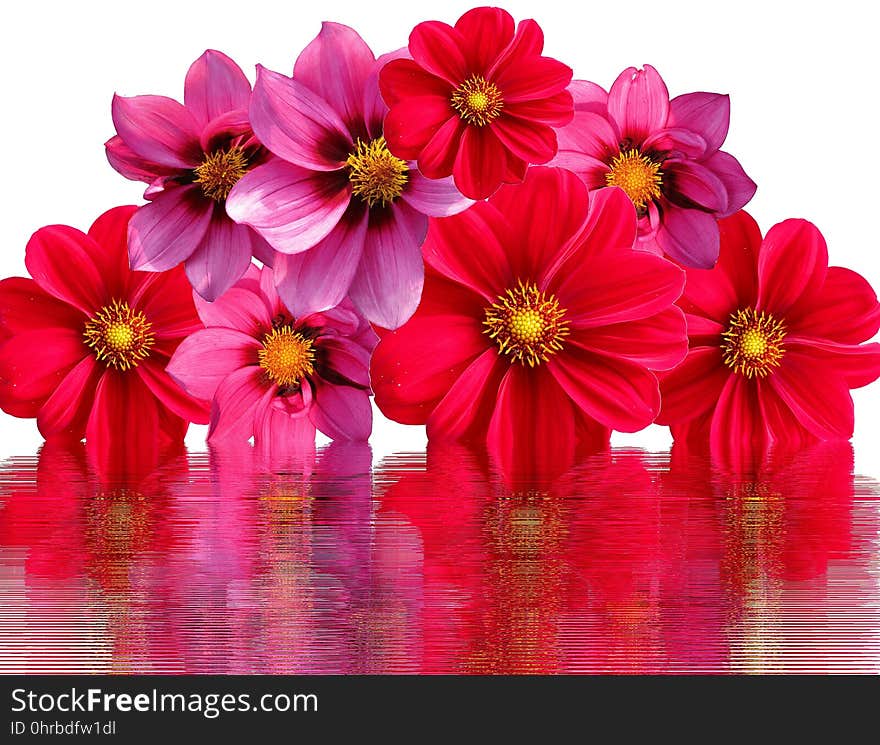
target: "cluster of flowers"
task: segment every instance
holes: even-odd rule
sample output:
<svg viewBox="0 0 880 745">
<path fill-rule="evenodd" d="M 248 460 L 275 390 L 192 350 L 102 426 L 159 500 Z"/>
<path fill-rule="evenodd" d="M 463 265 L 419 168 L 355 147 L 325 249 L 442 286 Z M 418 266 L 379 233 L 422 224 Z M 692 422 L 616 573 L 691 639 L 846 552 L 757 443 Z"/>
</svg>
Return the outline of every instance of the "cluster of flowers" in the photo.
<svg viewBox="0 0 880 745">
<path fill-rule="evenodd" d="M 721 446 L 745 441 L 764 446 L 851 437 L 854 428 L 851 390 L 880 376 L 880 343 L 864 344 L 880 329 L 880 305 L 870 285 L 853 271 L 829 266 L 825 242 L 811 222 L 787 219 L 763 235 L 743 208 L 757 188 L 734 157 L 721 150 L 729 126 L 729 98 L 712 92 L 672 97 L 654 67 L 624 69 L 607 92 L 543 53 L 543 32 L 532 19 L 517 24 L 502 8 L 475 8 L 453 25 L 428 21 L 413 28 L 407 48 L 377 58 L 353 28 L 328 22 L 298 57 L 291 77 L 259 67 L 253 89 L 238 65 L 218 51 L 205 51 L 186 74 L 183 104 L 164 96 L 113 97 L 114 136 L 105 144 L 109 162 L 122 176 L 147 183 L 145 206 L 112 208 L 84 234 L 67 226 L 44 227 L 28 243 L 26 261 L 32 279 L 10 278 L 0 283 L 0 406 L 11 415 L 36 418 L 43 436 L 125 441 L 132 449 L 181 440 L 189 422 L 210 423 L 211 442 L 254 440 L 261 447 L 282 449 L 322 432 L 334 439 L 366 439 L 371 432 L 371 394 L 384 415 L 403 423 L 426 424 L 430 439 L 483 441 L 509 461 L 528 451 L 537 461 L 579 448 L 607 445 L 611 430 L 636 431 L 654 422 L 670 425 L 675 438 Z"/>
</svg>

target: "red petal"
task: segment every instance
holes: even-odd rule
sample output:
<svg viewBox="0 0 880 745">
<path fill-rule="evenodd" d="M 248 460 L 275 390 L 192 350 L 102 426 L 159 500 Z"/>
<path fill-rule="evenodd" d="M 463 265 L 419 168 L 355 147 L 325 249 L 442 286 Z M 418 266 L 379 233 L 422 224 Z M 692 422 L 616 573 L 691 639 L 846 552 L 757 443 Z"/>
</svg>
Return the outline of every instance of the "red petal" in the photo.
<svg viewBox="0 0 880 745">
<path fill-rule="evenodd" d="M 409 50 L 415 62 L 432 74 L 445 79 L 455 86 L 463 82 L 467 76 L 467 64 L 462 50 L 465 45 L 462 35 L 456 30 L 444 23 L 437 21 L 428 21 L 418 24 L 412 31 L 409 38 Z"/>
<path fill-rule="evenodd" d="M 800 355 L 821 361 L 822 366 L 833 370 L 836 374 L 845 379 L 849 388 L 859 388 L 874 382 L 880 375 L 880 344 L 876 343 L 859 345 L 855 344 L 843 344 L 819 339 L 788 336 L 785 340 L 786 348 L 795 351 Z"/>
<path fill-rule="evenodd" d="M 547 163 L 557 152 L 557 142 L 554 130 L 549 126 L 509 116 L 502 116 L 491 124 L 494 133 L 502 143 L 506 147 L 518 157 L 532 164 L 538 164 Z"/>
<path fill-rule="evenodd" d="M 572 95 L 569 91 L 565 90 L 550 97 L 520 102 L 505 102 L 504 110 L 506 114 L 519 118 L 543 123 L 555 127 L 561 127 L 570 123 L 574 115 Z"/>
<path fill-rule="evenodd" d="M 456 115 L 449 118 L 435 133 L 418 156 L 418 167 L 426 177 L 434 179 L 445 178 L 452 175 L 455 162 L 460 150 L 462 136 L 467 126 L 463 120 Z"/>
<path fill-rule="evenodd" d="M 179 416 L 189 421 L 200 424 L 207 424 L 209 420 L 207 404 L 190 397 L 166 372 L 162 363 L 152 360 L 144 360 L 135 370 L 150 391 L 155 395 L 159 402 Z"/>
<path fill-rule="evenodd" d="M 0 281 L 0 324 L 2 331 L 1 338 L 25 332 L 30 332 L 36 328 L 82 328 L 87 318 L 74 307 L 53 297 L 41 289 L 31 278 L 12 277 Z"/>
<path fill-rule="evenodd" d="M 128 225 L 131 218 L 137 210 L 137 206 L 122 206 L 110 209 L 97 218 L 88 231 L 88 236 L 93 241 L 85 246 L 89 252 L 100 274 L 104 279 L 110 294 L 115 298 L 124 297 L 132 274 L 129 268 L 128 246 Z"/>
<path fill-rule="evenodd" d="M 456 187 L 468 198 L 479 200 L 489 197 L 501 184 L 504 178 L 507 159 L 507 150 L 495 134 L 491 126 L 482 127 L 468 126 L 464 130 L 453 170 Z"/>
<path fill-rule="evenodd" d="M 570 67 L 552 58 L 538 56 L 525 60 L 508 63 L 494 74 L 492 80 L 496 83 L 503 93 L 505 103 L 513 103 L 550 98 L 562 92 L 571 81 L 572 71 Z"/>
<path fill-rule="evenodd" d="M 751 449 L 759 450 L 767 445 L 767 433 L 762 420 L 756 382 L 738 374 L 734 374 L 729 377 L 720 395 L 712 418 L 710 438 L 712 450 L 722 454 L 741 452 Z"/>
<path fill-rule="evenodd" d="M 715 407 L 725 384 L 733 372 L 723 364 L 719 347 L 694 347 L 689 352 L 684 361 L 673 370 L 660 376 L 660 385 L 662 397 L 661 411 L 657 418 L 658 424 L 673 425 L 690 420 Z"/>
<path fill-rule="evenodd" d="M 757 309 L 785 316 L 801 297 L 808 297 L 819 290 L 824 283 L 828 266 L 828 255 L 824 238 L 815 226 L 805 220 L 790 219 L 776 225 L 768 232 L 761 246 L 758 258 L 758 292 Z"/>
<path fill-rule="evenodd" d="M 70 369 L 89 354 L 80 329 L 58 328 L 33 329 L 12 337 L 0 346 L 0 381 L 7 395 L 15 400 L 26 401 L 46 398 L 56 389 Z"/>
<path fill-rule="evenodd" d="M 470 10 L 460 17 L 453 28 L 461 34 L 468 69 L 483 72 L 487 71 L 512 40 L 514 35 L 514 20 L 508 12 L 500 8 L 488 7 L 480 7 Z"/>
<path fill-rule="evenodd" d="M 37 417 L 37 424 L 42 435 L 47 439 L 61 435 L 71 437 L 76 440 L 82 439 L 85 434 L 86 426 L 92 407 L 97 385 L 106 368 L 103 364 L 98 362 L 93 355 L 88 355 L 70 370 L 40 410 Z"/>
<path fill-rule="evenodd" d="M 422 95 L 417 97 L 408 98 L 394 105 L 389 112 L 384 122 L 384 134 L 390 150 L 399 157 L 406 159 L 417 159 L 425 147 L 443 126 L 453 117 L 458 118 L 451 106 L 449 99 L 433 95 Z"/>
<path fill-rule="evenodd" d="M 379 76 L 380 90 L 386 104 L 392 108 L 408 99 L 426 96 L 434 96 L 449 99 L 451 95 L 453 88 L 449 82 L 426 71 L 419 65 L 411 59 L 396 59 L 387 63 L 381 70 Z"/>
</svg>

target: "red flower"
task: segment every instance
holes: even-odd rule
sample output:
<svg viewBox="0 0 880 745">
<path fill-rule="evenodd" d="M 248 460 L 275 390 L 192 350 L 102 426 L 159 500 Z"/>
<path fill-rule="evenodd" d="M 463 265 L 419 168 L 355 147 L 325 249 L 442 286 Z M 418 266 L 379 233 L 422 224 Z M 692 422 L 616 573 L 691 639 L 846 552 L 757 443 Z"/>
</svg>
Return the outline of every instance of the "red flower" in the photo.
<svg viewBox="0 0 880 745">
<path fill-rule="evenodd" d="M 168 442 L 181 441 L 190 421 L 207 423 L 207 408 L 184 393 L 164 370 L 181 339 L 203 327 L 195 311 L 189 284 L 181 267 L 162 274 L 129 271 L 126 237 L 127 224 L 136 207 L 117 207 L 100 216 L 86 234 L 68 226 L 56 225 L 40 228 L 27 245 L 25 264 L 34 279 L 12 277 L 0 283 L 0 406 L 8 413 L 23 418 L 36 417 L 39 430 L 47 439 L 62 436 L 80 440 L 84 436 L 97 444 L 124 443 L 126 452 L 146 461 Z"/>
<path fill-rule="evenodd" d="M 557 152 L 555 128 L 569 123 L 573 116 L 572 96 L 565 90 L 572 77 L 571 69 L 554 59 L 542 56 L 543 32 L 533 20 L 523 20 L 515 30 L 513 18 L 503 9 L 483 7 L 466 12 L 453 27 L 435 20 L 416 25 L 409 38 L 409 51 L 413 59 L 397 59 L 387 64 L 380 73 L 381 92 L 390 109 L 385 122 L 384 136 L 394 156 L 417 161 L 422 173 L 433 180 L 453 175 L 457 187 L 467 197 L 480 200 L 492 194 L 501 184 L 522 182 L 528 164 L 547 163 Z"/>
<path fill-rule="evenodd" d="M 535 167 L 521 186 L 504 187 L 487 203 L 479 203 L 461 215 L 433 220 L 423 250 L 427 266 L 425 288 L 420 308 L 406 325 L 382 338 L 373 357 L 372 378 L 377 405 L 390 419 L 411 424 L 426 424 L 430 439 L 486 439 L 504 467 L 515 463 L 528 471 L 566 460 L 578 440 L 606 445 L 610 428 L 633 432 L 651 424 L 660 408 L 659 389 L 653 370 L 671 369 L 685 354 L 684 316 L 673 304 L 682 290 L 684 273 L 660 256 L 632 249 L 636 234 L 636 212 L 622 189 L 603 189 L 588 197 L 585 185 L 568 170 Z"/>
<path fill-rule="evenodd" d="M 773 227 L 763 240 L 756 222 L 745 212 L 740 212 L 722 221 L 720 258 L 714 270 L 688 269 L 686 290 L 678 303 L 687 314 L 690 347 L 686 360 L 662 379 L 663 407 L 657 422 L 670 425 L 676 440 L 709 441 L 716 452 L 762 449 L 778 443 L 793 445 L 814 441 L 852 437 L 855 411 L 849 389 L 866 385 L 880 376 L 880 344 L 860 344 L 874 336 L 880 327 L 880 306 L 873 288 L 859 275 L 847 269 L 829 266 L 825 241 L 815 226 L 805 220 L 788 220 Z"/>
</svg>

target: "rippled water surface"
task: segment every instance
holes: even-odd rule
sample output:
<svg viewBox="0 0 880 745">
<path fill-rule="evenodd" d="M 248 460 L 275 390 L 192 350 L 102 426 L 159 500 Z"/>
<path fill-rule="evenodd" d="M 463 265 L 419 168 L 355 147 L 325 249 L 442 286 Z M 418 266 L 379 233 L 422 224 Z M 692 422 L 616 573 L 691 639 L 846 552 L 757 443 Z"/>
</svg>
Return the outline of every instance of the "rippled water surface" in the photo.
<svg viewBox="0 0 880 745">
<path fill-rule="evenodd" d="M 38 456 L 8 459 L 0 468 L 0 671 L 250 673 L 723 672 L 880 671 L 880 511 L 877 483 L 853 475 L 850 444 L 825 445 L 736 470 L 674 448 L 671 454 L 619 449 L 585 457 L 551 478 L 512 481 L 496 470 L 487 455 L 455 446 L 395 455 L 374 465 L 367 445 L 335 444 L 317 452 L 282 458 L 252 452 L 179 454 L 124 475 L 99 470 L 83 447 L 45 446 Z"/>
</svg>

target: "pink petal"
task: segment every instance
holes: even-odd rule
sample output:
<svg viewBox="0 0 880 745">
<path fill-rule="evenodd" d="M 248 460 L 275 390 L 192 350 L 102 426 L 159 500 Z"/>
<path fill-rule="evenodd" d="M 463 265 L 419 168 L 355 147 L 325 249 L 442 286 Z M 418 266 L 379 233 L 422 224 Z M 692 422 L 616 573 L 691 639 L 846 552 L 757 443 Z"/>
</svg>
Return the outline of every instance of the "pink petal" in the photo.
<svg viewBox="0 0 880 745">
<path fill-rule="evenodd" d="M 505 147 L 517 157 L 535 165 L 545 163 L 553 157 L 557 150 L 557 142 L 554 130 L 549 126 L 517 118 L 513 116 L 505 115 L 493 122 L 492 127 L 494 133 Z"/>
<path fill-rule="evenodd" d="M 572 171 L 582 180 L 589 190 L 593 190 L 607 187 L 606 175 L 609 171 L 607 164 L 595 158 L 576 151 L 560 149 L 555 157 L 548 165 Z"/>
<path fill-rule="evenodd" d="M 700 135 L 685 129 L 673 127 L 665 127 L 647 137 L 640 148 L 642 152 L 661 154 L 661 157 L 686 158 L 701 158 L 707 151 L 706 141 Z"/>
<path fill-rule="evenodd" d="M 201 424 L 207 424 L 209 419 L 207 402 L 211 399 L 197 400 L 190 395 L 153 359 L 147 359 L 137 366 L 136 372 L 149 390 L 154 394 L 160 403 L 177 415 L 188 421 Z"/>
<path fill-rule="evenodd" d="M 195 333 L 183 340 L 174 353 L 166 369 L 167 373 L 194 398 L 204 401 L 211 401 L 222 381 L 238 369 L 256 365 L 260 344 L 258 340 L 240 331 L 229 328 L 208 328 Z"/>
<path fill-rule="evenodd" d="M 110 300 L 104 279 L 99 272 L 92 257 L 99 249 L 88 237 L 76 229 L 61 225 L 43 227 L 32 236 L 26 247 L 25 264 L 30 274 L 39 286 L 49 294 L 77 308 L 89 317 Z"/>
<path fill-rule="evenodd" d="M 333 385 L 318 378 L 314 380 L 315 390 L 313 405 L 308 416 L 319 431 L 332 439 L 355 440 L 366 440 L 370 435 L 372 427 L 372 412 L 369 396 L 366 391 L 348 386 Z"/>
<path fill-rule="evenodd" d="M 694 161 L 686 160 L 666 160 L 663 165 L 664 192 L 669 200 L 684 208 L 699 207 L 710 212 L 721 213 L 727 209 L 728 195 L 723 183 L 710 169 Z"/>
<path fill-rule="evenodd" d="M 671 101 L 669 107 L 668 125 L 692 131 L 702 136 L 707 146 L 707 152 L 711 153 L 719 149 L 726 137 L 729 128 L 730 110 L 729 96 L 715 93 L 696 92 L 678 96 Z"/>
<path fill-rule="evenodd" d="M 415 62 L 430 73 L 446 80 L 455 87 L 464 81 L 467 76 L 467 63 L 461 50 L 465 47 L 464 40 L 459 31 L 439 21 L 429 21 L 418 24 L 412 31 L 409 38 L 409 50 Z"/>
<path fill-rule="evenodd" d="M 250 117 L 254 132 L 262 143 L 276 155 L 288 162 L 317 171 L 332 171 L 340 168 L 354 145 L 346 125 L 331 105 L 303 84 L 258 65 L 258 72 L 250 107 Z"/>
<path fill-rule="evenodd" d="M 71 369 L 38 412 L 37 423 L 40 432 L 46 439 L 66 434 L 78 440 L 83 437 L 94 397 L 94 392 L 100 378 L 106 367 L 97 361 L 94 355 L 89 354 Z"/>
<path fill-rule="evenodd" d="M 238 65 L 226 55 L 216 50 L 206 50 L 191 66 L 186 74 L 184 100 L 186 108 L 191 112 L 202 127 L 215 118 L 232 111 L 248 109 L 251 91 L 250 83 Z"/>
<path fill-rule="evenodd" d="M 234 286 L 215 301 L 208 303 L 196 295 L 196 307 L 199 315 L 204 324 L 209 327 L 223 327 L 240 331 L 250 336 L 264 333 L 271 328 L 274 310 L 266 304 L 258 289 Z"/>
<path fill-rule="evenodd" d="M 337 224 L 349 205 L 351 191 L 347 179 L 340 173 L 314 172 L 277 158 L 249 172 L 232 188 L 226 203 L 226 211 L 234 221 L 252 226 L 277 252 L 292 254 L 307 250 L 326 237 Z"/>
<path fill-rule="evenodd" d="M 665 83 L 652 65 L 645 65 L 644 69 L 628 68 L 620 74 L 610 89 L 608 100 L 608 110 L 610 115 L 618 125 L 622 138 L 641 144 L 649 134 L 666 126 L 669 109 L 669 96 Z"/>
<path fill-rule="evenodd" d="M 409 172 L 407 185 L 400 198 L 417 211 L 431 217 L 445 217 L 460 213 L 475 203 L 462 195 L 455 186 L 452 177 L 440 179 L 428 179 L 413 167 Z"/>
<path fill-rule="evenodd" d="M 185 267 L 187 276 L 196 292 L 209 302 L 214 301 L 229 289 L 242 276 L 251 264 L 253 233 L 249 227 L 235 223 L 220 209 L 215 209 L 211 222 L 199 246 L 186 260 Z"/>
<path fill-rule="evenodd" d="M 587 111 L 605 116 L 607 115 L 607 106 L 608 94 L 602 87 L 592 82 L 583 80 L 572 80 L 567 90 L 569 91 L 573 99 L 575 111 Z"/>
<path fill-rule="evenodd" d="M 464 131 L 453 171 L 456 185 L 462 194 L 472 199 L 484 199 L 490 196 L 501 184 L 505 176 L 504 166 L 507 158 L 505 145 L 499 140 L 491 126 L 481 127 L 467 126 Z"/>
<path fill-rule="evenodd" d="M 589 351 L 569 343 L 562 352 L 551 357 L 546 364 L 548 369 L 562 388 L 583 411 L 602 424 L 612 429 L 627 432 L 638 431 L 653 422 L 660 410 L 660 398 L 659 387 L 656 377 L 641 365 L 619 358 Z"/>
<path fill-rule="evenodd" d="M 711 269 L 717 262 L 720 244 L 719 230 L 716 218 L 712 215 L 696 209 L 685 209 L 666 202 L 663 207 L 662 221 L 656 235 L 656 241 L 666 255 L 683 265 L 700 269 Z"/>
<path fill-rule="evenodd" d="M 485 203 L 478 203 L 463 213 L 447 218 L 431 220 L 427 237 L 422 250 L 425 262 L 442 274 L 470 288 L 491 301 L 506 290 L 515 279 L 508 261 L 506 246 L 510 245 L 507 223 L 497 209 Z"/>
<path fill-rule="evenodd" d="M 724 211 L 718 215 L 724 217 L 734 214 L 747 204 L 755 194 L 757 186 L 745 173 L 742 167 L 734 157 L 723 151 L 718 151 L 703 161 L 703 165 L 711 170 L 723 183 L 728 195 L 728 203 Z"/>
<path fill-rule="evenodd" d="M 880 303 L 874 290 L 864 277 L 849 269 L 838 267 L 829 267 L 824 283 L 815 295 L 797 304 L 787 316 L 786 321 L 790 333 L 803 337 L 816 337 L 844 344 L 857 344 L 870 339 L 880 330 Z"/>
<path fill-rule="evenodd" d="M 661 411 L 657 418 L 658 424 L 671 425 L 692 419 L 714 408 L 727 381 L 733 373 L 723 363 L 719 347 L 692 347 L 683 362 L 673 370 L 660 376 L 660 384 L 662 399 Z"/>
<path fill-rule="evenodd" d="M 177 169 L 156 164 L 139 156 L 117 135 L 113 137 L 105 143 L 106 156 L 111 166 L 124 177 L 133 180 L 151 183 L 158 178 L 166 177 L 175 173 Z"/>
<path fill-rule="evenodd" d="M 678 307 L 671 307 L 659 313 L 644 319 L 579 331 L 566 342 L 600 353 L 622 358 L 644 366 L 652 370 L 670 370 L 684 359 L 688 351 L 688 330 L 683 312 Z"/>
<path fill-rule="evenodd" d="M 347 339 L 331 336 L 326 336 L 321 338 L 319 345 L 323 361 L 327 368 L 340 375 L 358 386 L 368 389 L 370 385 L 369 368 L 371 354 L 369 350 Z"/>
<path fill-rule="evenodd" d="M 303 449 L 314 448 L 316 429 L 314 425 L 306 416 L 292 416 L 281 407 L 274 405 L 269 405 L 258 411 L 255 425 L 254 440 L 255 447 L 263 454 L 269 453 L 273 456 L 302 453 Z"/>
<path fill-rule="evenodd" d="M 198 125 L 191 113 L 178 102 L 163 96 L 146 95 L 128 98 L 114 95 L 111 108 L 113 122 L 118 134 L 131 150 L 146 161 L 170 168 L 191 169 L 198 165 L 203 154 L 199 145 Z"/>
<path fill-rule="evenodd" d="M 848 439 L 852 436 L 854 424 L 854 407 L 846 381 L 829 366 L 817 359 L 794 349 L 787 349 L 781 365 L 768 379 L 769 384 L 792 411 L 799 422 L 814 435 L 821 439 Z"/>
<path fill-rule="evenodd" d="M 591 112 L 576 112 L 572 122 L 558 131 L 559 149 L 579 152 L 601 161 L 607 173 L 608 167 L 604 164 L 620 151 L 618 136 L 611 124 L 605 117 Z"/>
<path fill-rule="evenodd" d="M 324 22 L 317 37 L 305 47 L 297 59 L 294 70 L 294 79 L 302 83 L 325 100 L 350 128 L 364 124 L 363 94 L 368 80 L 376 66 L 376 60 L 371 50 L 354 29 L 338 23 Z"/>
<path fill-rule="evenodd" d="M 390 150 L 399 157 L 410 159 L 420 158 L 423 150 L 441 129 L 457 130 L 460 119 L 451 106 L 449 95 L 443 96 L 421 94 L 410 98 L 404 99 L 392 107 L 384 121 L 384 134 Z"/>
<path fill-rule="evenodd" d="M 257 365 L 237 369 L 222 380 L 213 397 L 208 442 L 236 441 L 245 442 L 254 434 L 256 420 L 262 409 L 270 405 L 278 387 L 264 383 L 264 371 Z"/>
<path fill-rule="evenodd" d="M 789 219 L 772 227 L 765 236 L 758 255 L 758 292 L 757 309 L 785 316 L 801 297 L 809 297 L 818 291 L 824 283 L 828 266 L 828 254 L 824 238 L 813 224 L 801 219 Z"/>
<path fill-rule="evenodd" d="M 203 197 L 198 186 L 186 186 L 168 190 L 160 194 L 150 203 L 138 209 L 129 223 L 129 257 L 132 269 L 146 271 L 166 271 L 186 260 L 195 252 L 209 228 L 214 210 L 213 202 Z"/>
<path fill-rule="evenodd" d="M 350 297 L 364 316 L 371 322 L 388 329 L 397 329 L 410 318 L 418 306 L 423 284 L 424 270 L 420 247 L 426 235 L 428 222 L 427 218 L 410 207 L 404 202 L 400 202 L 383 211 L 371 210 L 359 269 L 351 284 Z"/>
<path fill-rule="evenodd" d="M 486 350 L 473 361 L 453 383 L 446 394 L 432 411 L 426 423 L 429 440 L 483 439 L 486 435 L 486 425 L 490 420 L 495 407 L 497 393 L 504 375 L 510 367 L 509 362 L 499 354 L 495 347 Z"/>
<path fill-rule="evenodd" d="M 347 214 L 326 237 L 307 251 L 294 254 L 278 254 L 274 267 L 275 281 L 279 295 L 287 308 L 298 318 L 319 311 L 323 311 L 338 305 L 347 294 L 360 264 L 367 233 L 368 211 L 364 209 L 356 209 Z"/>
</svg>

